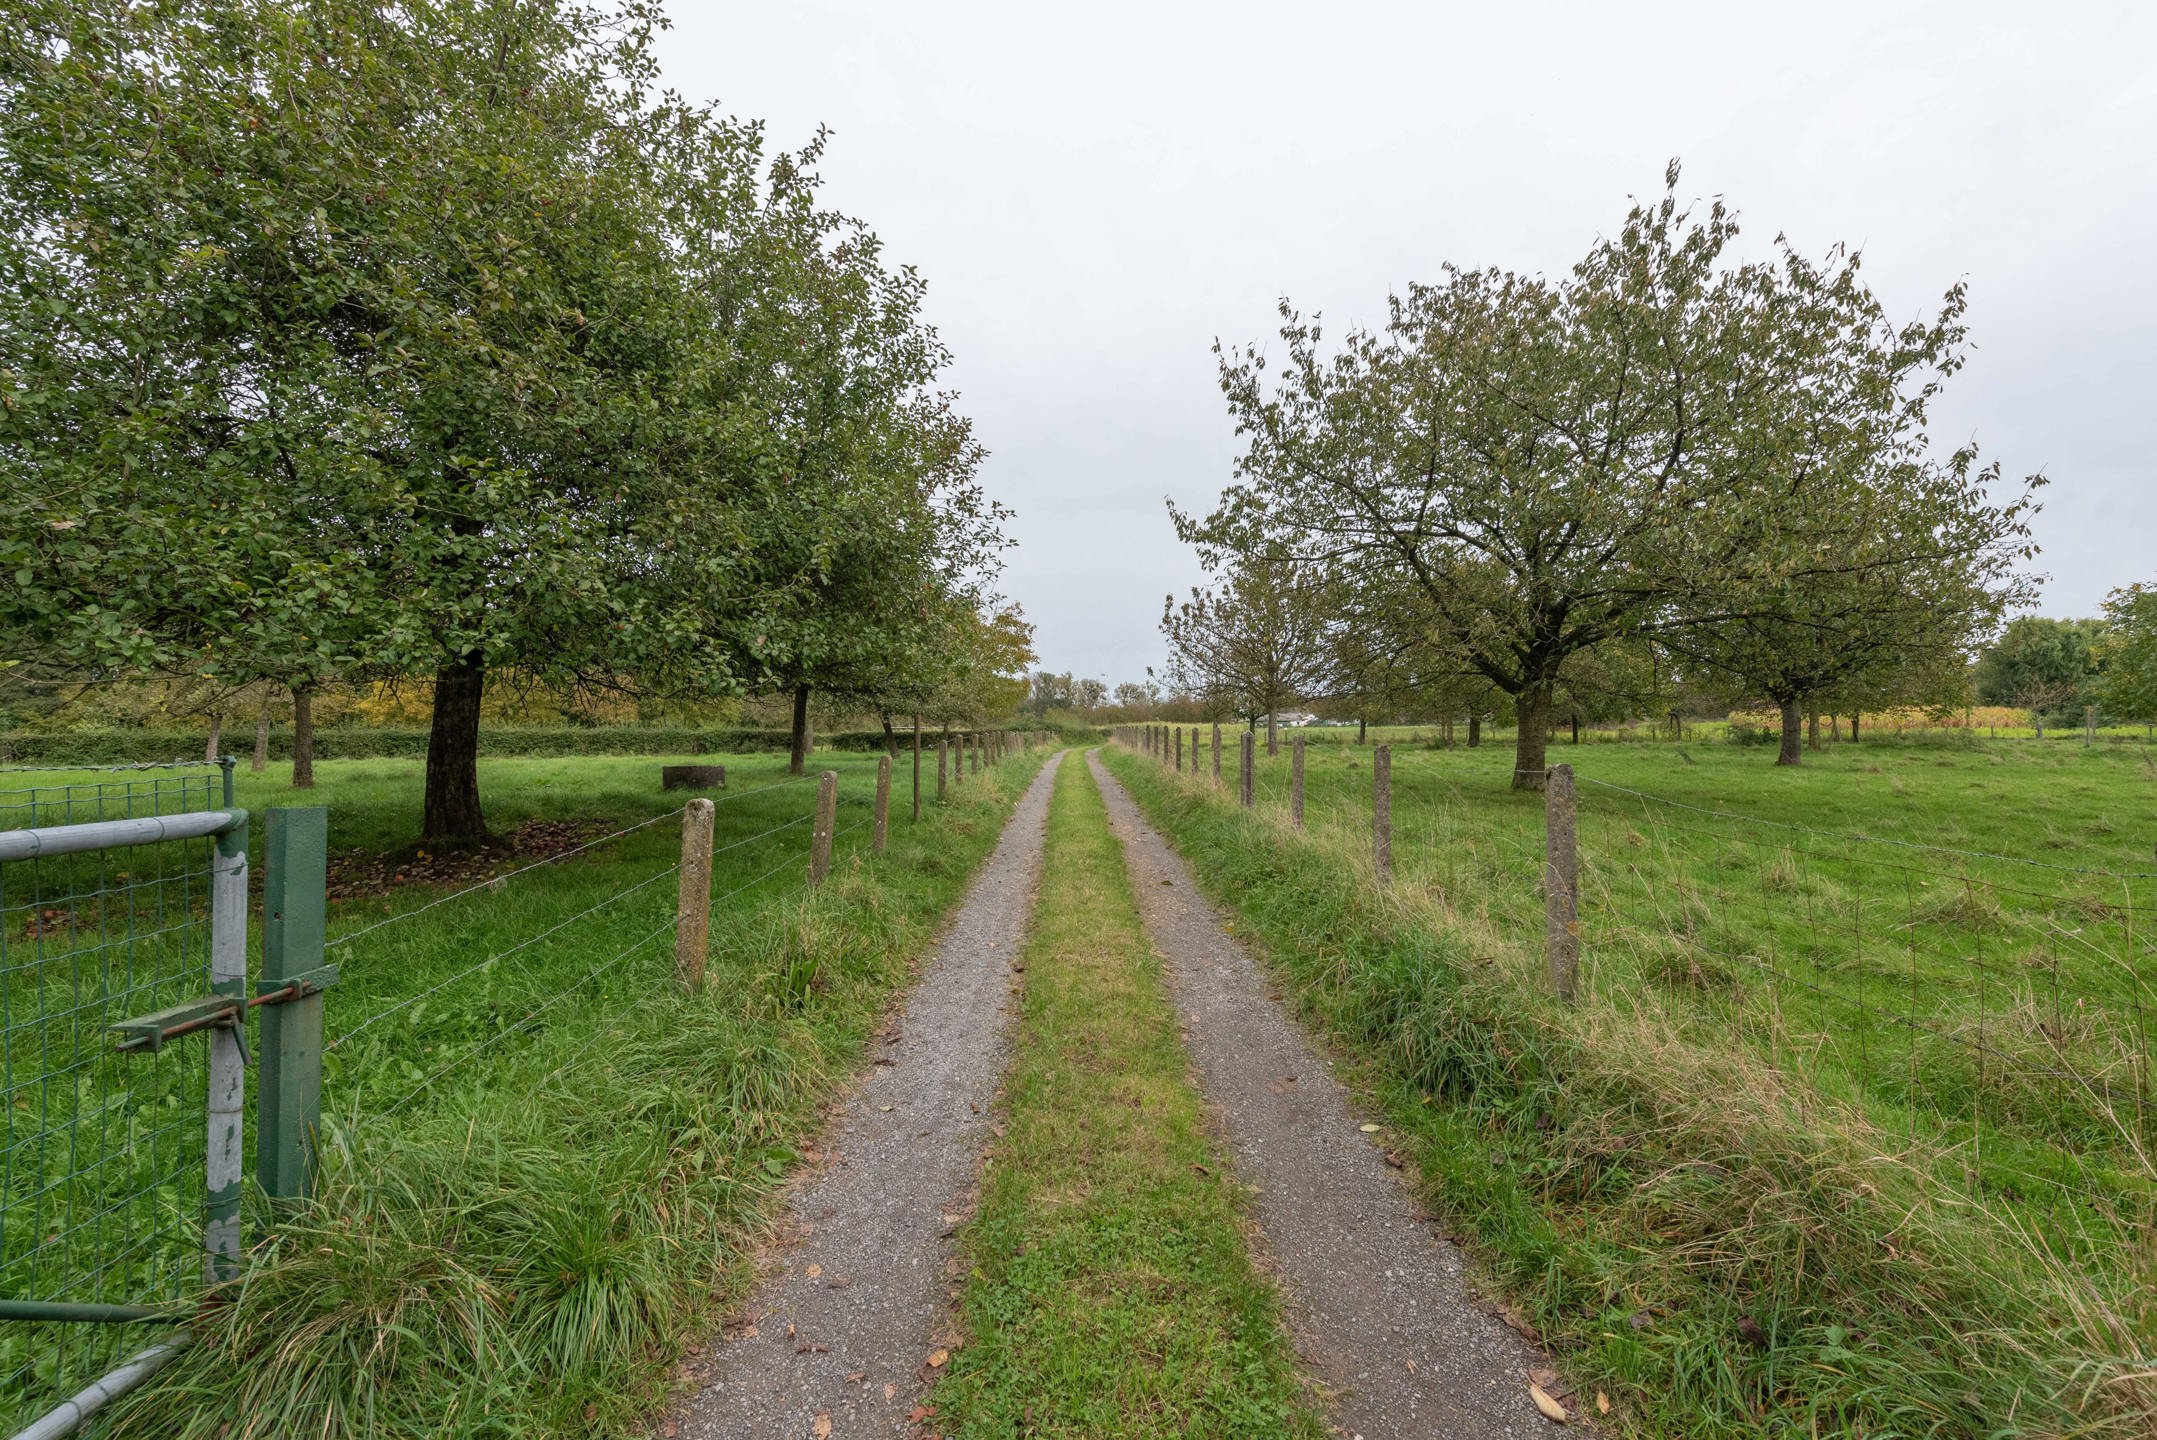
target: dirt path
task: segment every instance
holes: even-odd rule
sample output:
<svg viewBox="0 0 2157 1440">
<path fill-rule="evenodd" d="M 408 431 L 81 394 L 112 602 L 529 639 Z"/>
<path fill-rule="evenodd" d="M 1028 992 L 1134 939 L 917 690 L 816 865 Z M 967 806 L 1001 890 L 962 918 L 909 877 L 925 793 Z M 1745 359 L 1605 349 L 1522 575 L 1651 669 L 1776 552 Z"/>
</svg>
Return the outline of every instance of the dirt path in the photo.
<svg viewBox="0 0 2157 1440">
<path fill-rule="evenodd" d="M 695 1440 L 912 1435 L 907 1417 L 924 1392 L 930 1353 L 948 1340 L 951 1237 L 976 1182 L 991 1102 L 1004 1067 L 1012 975 L 1009 968 L 1032 915 L 1050 791 L 1061 756 L 1039 772 L 939 946 L 831 1138 L 825 1165 L 797 1185 L 784 1234 L 798 1239 L 754 1289 L 744 1315 L 715 1346 L 697 1391 L 677 1404 L 662 1429 Z"/>
<path fill-rule="evenodd" d="M 1275 1261 L 1298 1354 L 1334 1397 L 1331 1416 L 1342 1433 L 1370 1440 L 1543 1436 L 1554 1429 L 1529 1398 L 1528 1375 L 1548 1363 L 1535 1349 L 1478 1306 L 1464 1281 L 1462 1256 L 1417 1217 L 1417 1205 L 1360 1123 L 1349 1096 L 1290 1016 L 1272 999 L 1257 964 L 1225 933 L 1220 916 L 1195 888 L 1187 869 L 1095 756 L 1087 757 L 1124 850 L 1150 938 L 1165 959 L 1200 1086 L 1214 1110 L 1239 1177 L 1257 1189 L 1256 1217 Z"/>
</svg>

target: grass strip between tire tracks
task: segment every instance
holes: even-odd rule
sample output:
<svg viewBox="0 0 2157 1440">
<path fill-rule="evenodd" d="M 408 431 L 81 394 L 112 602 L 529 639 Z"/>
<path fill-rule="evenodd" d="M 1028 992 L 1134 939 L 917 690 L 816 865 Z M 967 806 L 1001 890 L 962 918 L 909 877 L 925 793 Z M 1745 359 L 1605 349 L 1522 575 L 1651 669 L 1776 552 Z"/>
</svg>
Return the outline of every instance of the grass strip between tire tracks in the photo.
<svg viewBox="0 0 2157 1440">
<path fill-rule="evenodd" d="M 1006 1102 L 1007 1133 L 994 1149 L 978 1215 L 962 1235 L 970 1276 L 961 1307 L 971 1337 L 930 1397 L 929 1430 L 953 1436 L 1323 1436 L 1296 1372 L 1273 1290 L 1251 1261 L 1246 1242 L 1244 1194 L 1226 1173 L 1205 1124 L 1158 959 L 1146 938 L 1118 843 L 1086 766 L 1073 758 L 1058 775 L 1034 928 L 1023 954 L 1023 1007 Z"/>
</svg>

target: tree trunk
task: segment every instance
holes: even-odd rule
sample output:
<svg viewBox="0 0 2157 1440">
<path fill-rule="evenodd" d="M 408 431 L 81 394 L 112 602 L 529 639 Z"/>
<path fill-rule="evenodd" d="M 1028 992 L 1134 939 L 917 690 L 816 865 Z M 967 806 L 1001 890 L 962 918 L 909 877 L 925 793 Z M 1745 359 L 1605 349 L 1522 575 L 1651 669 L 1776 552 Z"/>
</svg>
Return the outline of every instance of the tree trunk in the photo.
<svg viewBox="0 0 2157 1440">
<path fill-rule="evenodd" d="M 810 747 L 809 720 L 808 710 L 811 688 L 806 683 L 796 686 L 794 697 L 789 774 L 797 775 L 804 774 Z"/>
<path fill-rule="evenodd" d="M 1454 730 L 1453 718 L 1449 713 L 1443 717 L 1441 724 L 1444 749 L 1449 750 L 1453 748 Z"/>
<path fill-rule="evenodd" d="M 476 841 L 486 837 L 477 779 L 477 751 L 486 661 L 477 650 L 438 670 L 436 675 L 426 769 L 422 838 L 433 841 Z"/>
<path fill-rule="evenodd" d="M 292 757 L 292 784 L 294 788 L 305 789 L 314 787 L 314 732 L 312 712 L 312 686 L 302 685 L 292 687 L 294 726 Z"/>
<path fill-rule="evenodd" d="M 2041 711 L 2033 711 L 2033 721 L 2036 739 L 2040 741 L 2044 738 L 2043 723 L 2043 715 Z M 214 746 L 214 734 L 213 736 L 213 748 Z"/>
<path fill-rule="evenodd" d="M 1807 728 L 1807 747 L 1816 752 L 1822 749 L 1820 714 L 1816 709 L 1808 713 Z"/>
<path fill-rule="evenodd" d="M 1269 709 L 1267 716 L 1267 753 L 1270 758 L 1278 755 L 1279 749 L 1277 727 L 1277 713 Z"/>
<path fill-rule="evenodd" d="M 1516 790 L 1541 791 L 1545 788 L 1548 732 L 1553 699 L 1551 686 L 1545 682 L 1524 687 L 1516 697 L 1518 724 L 1516 742 L 1516 760 L 1512 786 Z"/>
<path fill-rule="evenodd" d="M 266 768 L 270 727 L 270 720 L 266 710 L 258 716 L 250 765 L 252 773 L 262 773 Z"/>
<path fill-rule="evenodd" d="M 1358 727 L 1357 744 L 1362 745 L 1366 743 L 1367 733 L 1367 720 L 1359 715 L 1357 723 Z"/>
<path fill-rule="evenodd" d="M 886 744 L 887 754 L 892 758 L 896 760 L 898 753 L 895 731 L 889 713 L 884 711 L 880 716 Z"/>
<path fill-rule="evenodd" d="M 223 716 L 220 712 L 212 715 L 210 728 L 205 751 L 205 761 L 216 762 L 220 757 L 220 750 Z"/>
<path fill-rule="evenodd" d="M 1580 716 L 1576 713 L 1571 716 L 1571 744 L 1578 746 L 1580 742 Z"/>
<path fill-rule="evenodd" d="M 1857 744 L 1860 738 L 1860 726 L 1861 712 L 1853 712 L 1851 717 L 1850 734 L 1850 743 Z"/>
<path fill-rule="evenodd" d="M 1468 717 L 1468 732 L 1466 742 L 1466 747 L 1471 749 L 1480 748 L 1481 738 L 1481 719 L 1480 715 L 1472 713 Z"/>
<path fill-rule="evenodd" d="M 1780 766 L 1799 766 L 1802 756 L 1802 718 L 1800 702 L 1792 697 L 1781 702 L 1781 732 L 1779 753 L 1776 763 Z"/>
</svg>

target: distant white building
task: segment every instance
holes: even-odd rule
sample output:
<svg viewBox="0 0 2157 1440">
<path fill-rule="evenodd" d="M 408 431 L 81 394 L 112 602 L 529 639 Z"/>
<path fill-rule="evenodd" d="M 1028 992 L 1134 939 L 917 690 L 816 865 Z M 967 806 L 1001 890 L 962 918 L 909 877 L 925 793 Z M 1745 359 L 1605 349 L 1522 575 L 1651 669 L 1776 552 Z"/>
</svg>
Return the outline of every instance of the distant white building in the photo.
<svg viewBox="0 0 2157 1440">
<path fill-rule="evenodd" d="M 1291 711 L 1278 713 L 1271 717 L 1273 721 L 1278 727 L 1287 728 L 1305 727 L 1318 722 L 1319 717 L 1311 712 Z"/>
</svg>

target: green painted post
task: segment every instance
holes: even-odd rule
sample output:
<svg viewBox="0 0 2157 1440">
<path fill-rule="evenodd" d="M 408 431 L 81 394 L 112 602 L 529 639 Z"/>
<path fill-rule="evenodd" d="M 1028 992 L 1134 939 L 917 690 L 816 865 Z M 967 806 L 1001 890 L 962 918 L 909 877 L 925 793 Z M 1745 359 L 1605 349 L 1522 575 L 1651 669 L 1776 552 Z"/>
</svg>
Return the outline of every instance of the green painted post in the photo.
<svg viewBox="0 0 2157 1440">
<path fill-rule="evenodd" d="M 258 1082 L 257 1180 L 268 1196 L 297 1201 L 311 1195 L 317 1166 L 324 996 L 317 989 L 294 1000 L 262 1006 Z M 263 963 L 257 994 L 280 990 L 300 979 L 318 986 L 330 978 L 324 973 L 327 811 L 320 807 L 270 809 L 266 824 Z"/>
</svg>

